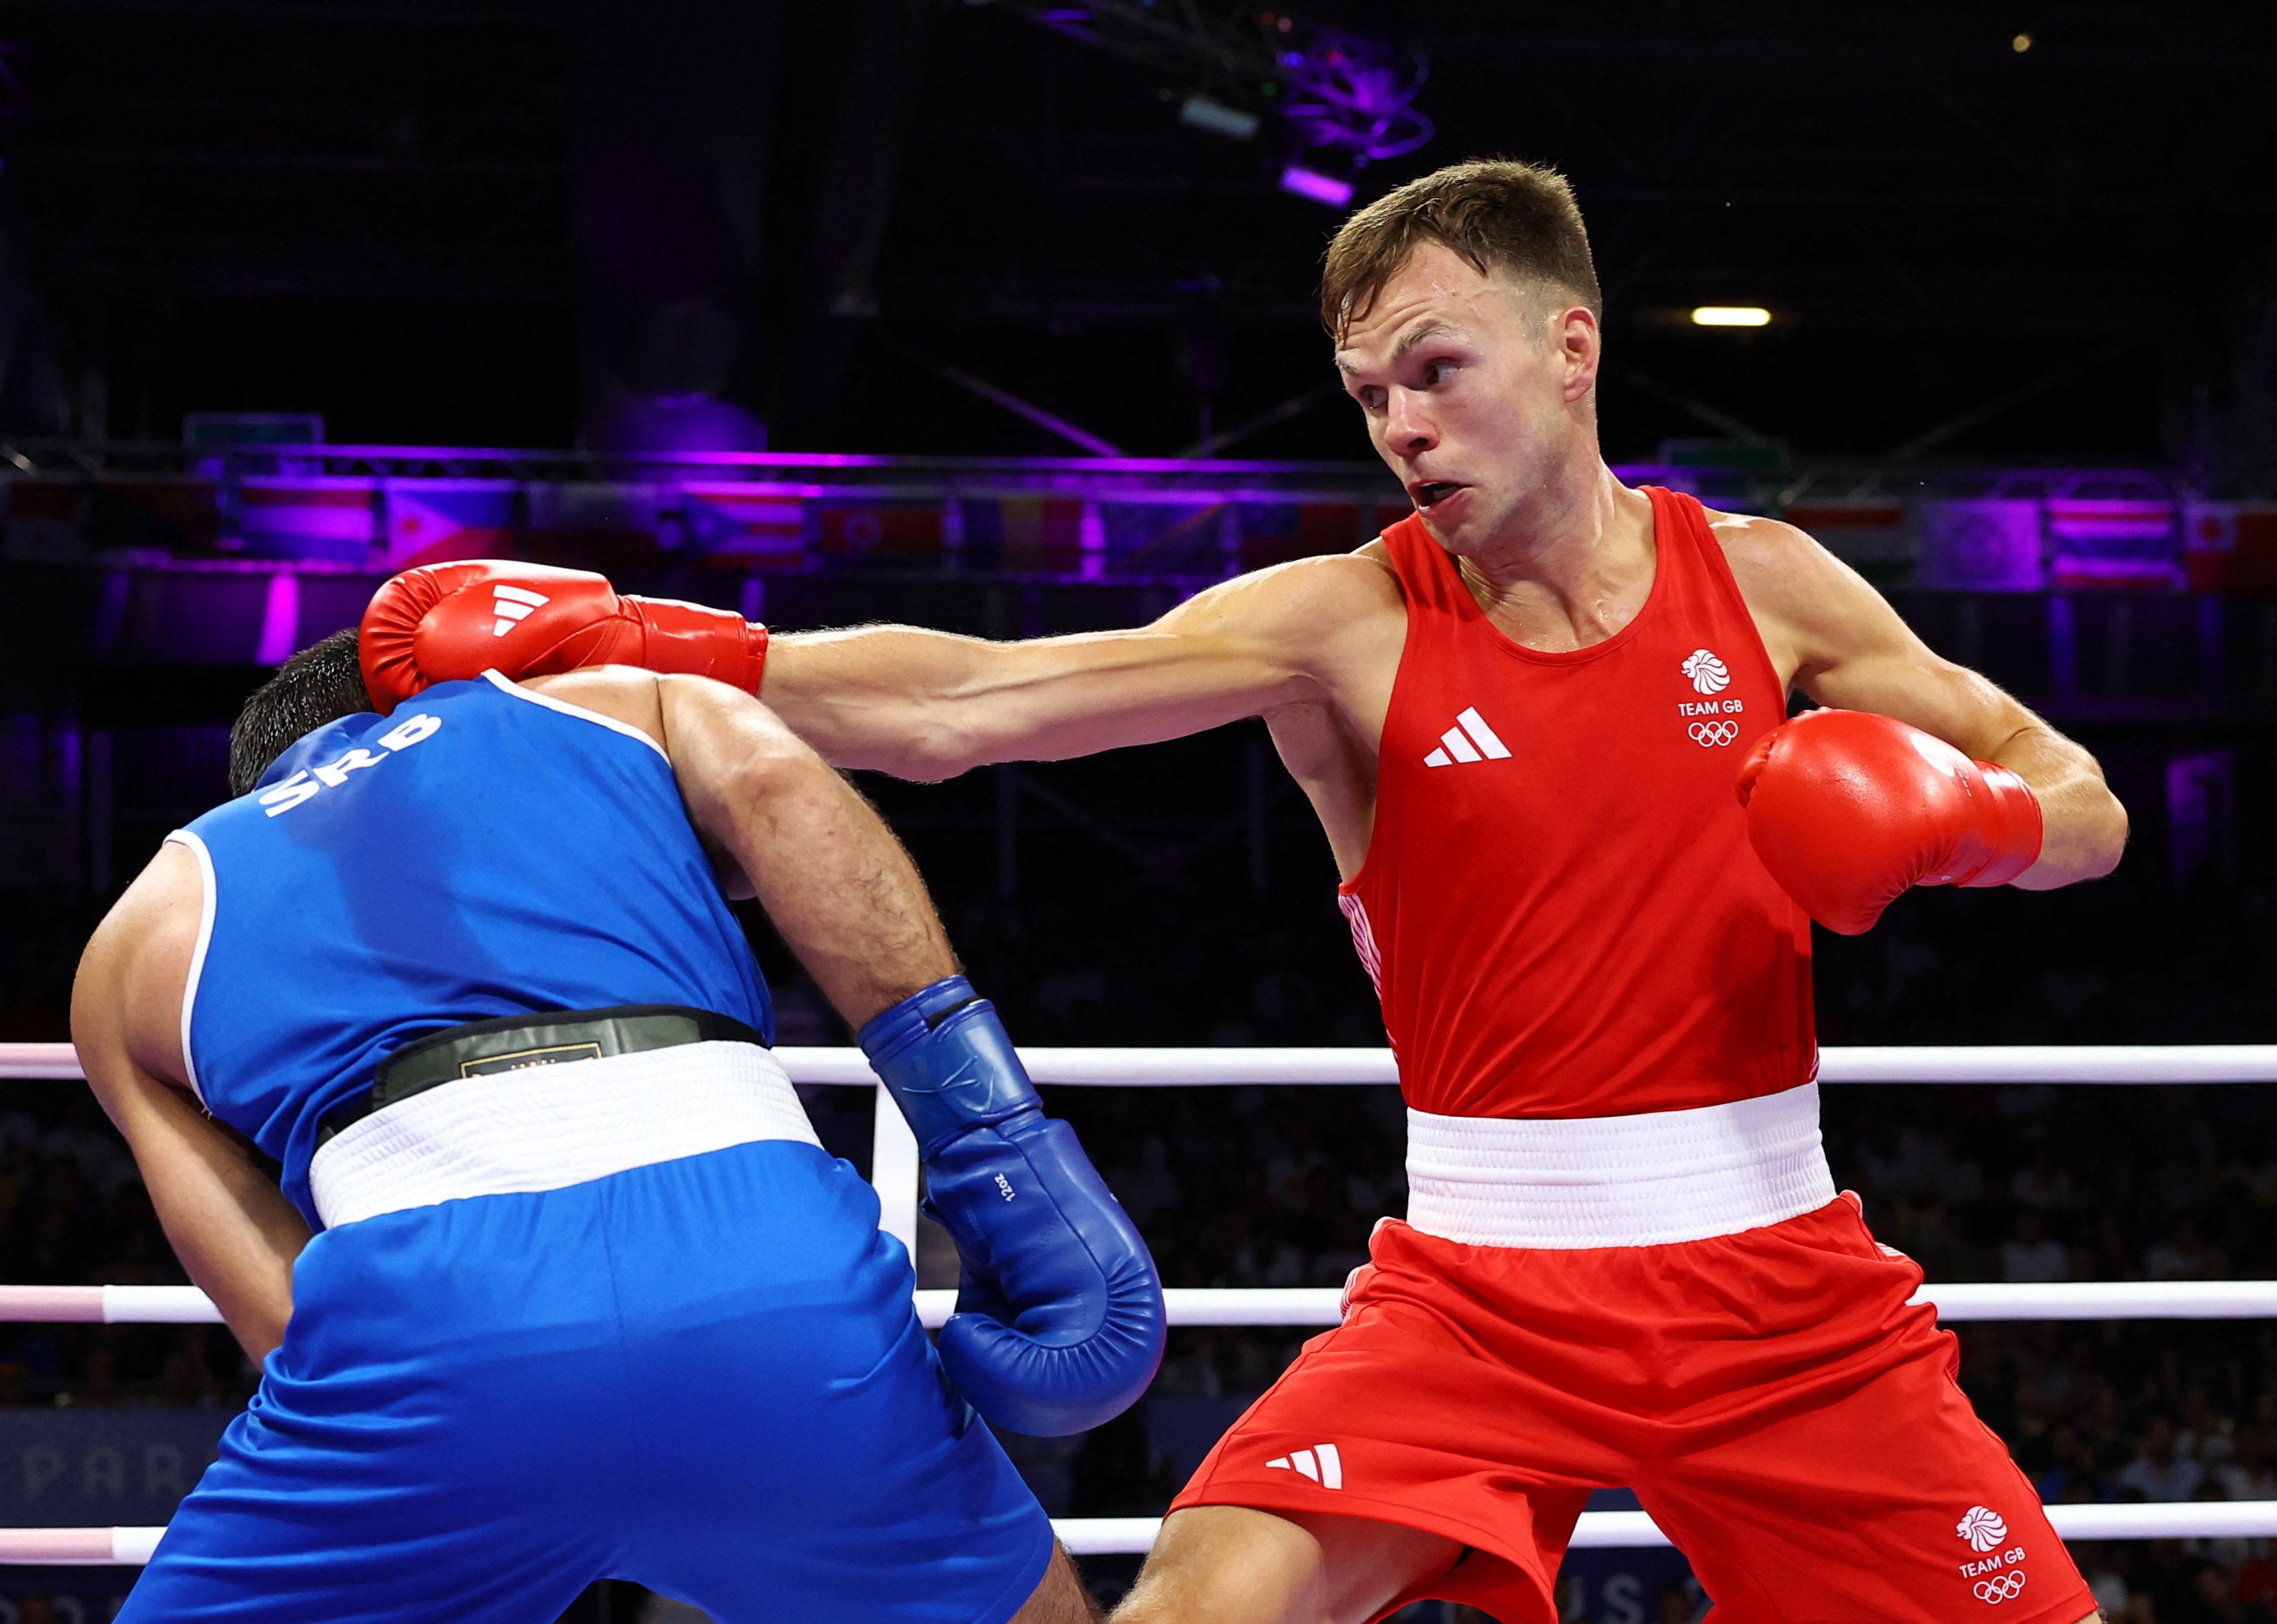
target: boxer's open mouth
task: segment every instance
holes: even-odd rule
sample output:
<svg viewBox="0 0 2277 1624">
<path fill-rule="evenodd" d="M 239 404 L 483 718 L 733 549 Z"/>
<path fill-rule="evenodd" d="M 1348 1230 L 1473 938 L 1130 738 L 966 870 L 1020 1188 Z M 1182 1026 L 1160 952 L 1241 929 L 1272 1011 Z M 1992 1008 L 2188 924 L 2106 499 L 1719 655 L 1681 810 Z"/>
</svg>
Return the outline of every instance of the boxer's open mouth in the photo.
<svg viewBox="0 0 2277 1624">
<path fill-rule="evenodd" d="M 1420 482 L 1411 488 L 1411 494 L 1419 507 L 1428 508 L 1464 487 L 1458 482 L 1443 481 Z"/>
</svg>

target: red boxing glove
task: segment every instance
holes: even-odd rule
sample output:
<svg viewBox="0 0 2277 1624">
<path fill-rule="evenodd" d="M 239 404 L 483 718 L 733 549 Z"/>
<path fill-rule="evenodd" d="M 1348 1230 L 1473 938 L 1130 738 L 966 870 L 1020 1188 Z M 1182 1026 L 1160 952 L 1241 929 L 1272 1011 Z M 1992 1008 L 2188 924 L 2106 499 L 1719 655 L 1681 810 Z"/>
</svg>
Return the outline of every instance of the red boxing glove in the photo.
<svg viewBox="0 0 2277 1624">
<path fill-rule="evenodd" d="M 474 678 L 491 668 L 515 679 L 611 664 L 711 677 L 756 695 L 763 675 L 768 631 L 729 611 L 678 601 L 619 596 L 601 574 L 514 561 L 469 560 L 417 567 L 392 577 L 375 593 L 361 621 L 360 661 L 367 688 L 382 714 L 434 683 Z"/>
<path fill-rule="evenodd" d="M 2042 811 L 2030 787 L 2010 770 L 1970 759 L 1954 747 L 1906 724 L 1873 713 L 1824 710 L 1800 716 L 1760 739 L 1744 763 L 1737 785 L 1753 846 L 1776 880 L 1816 922 L 1839 933 L 1855 936 L 1870 929 L 1895 897 L 1914 885 L 1995 886 L 2014 879 L 2038 859 L 2043 838 Z"/>
</svg>

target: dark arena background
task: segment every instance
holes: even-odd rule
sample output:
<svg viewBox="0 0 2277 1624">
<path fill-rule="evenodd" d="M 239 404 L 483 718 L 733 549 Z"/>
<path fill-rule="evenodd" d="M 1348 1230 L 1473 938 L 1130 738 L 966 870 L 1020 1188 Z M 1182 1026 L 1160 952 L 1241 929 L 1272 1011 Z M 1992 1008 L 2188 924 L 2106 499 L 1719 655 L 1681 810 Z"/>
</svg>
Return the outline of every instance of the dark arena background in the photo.
<svg viewBox="0 0 2277 1624">
<path fill-rule="evenodd" d="M 1862 937 L 1816 937 L 1818 1029 L 1827 1045 L 2277 1043 L 2277 15 L 2232 4 L 1329 4 L 1289 14 L 1213 1 L 601 0 L 5 0 L 0 44 L 0 1041 L 59 1043 L 81 944 L 166 832 L 224 799 L 227 723 L 271 666 L 357 617 L 380 579 L 415 562 L 497 555 L 607 571 L 621 588 L 735 608 L 788 630 L 893 619 L 1002 638 L 1131 626 L 1240 571 L 1359 545 L 1408 507 L 1333 377 L 1314 304 L 1321 251 L 1346 209 L 1461 157 L 1523 156 L 1573 178 L 1608 300 L 1601 426 L 1620 474 L 1801 525 L 1870 577 L 1936 649 L 1983 670 L 2098 754 L 2133 824 L 2119 871 L 2062 892 L 1917 891 Z M 1381 1047 L 1384 1036 L 1311 814 L 1254 722 L 1171 745 L 921 785 L 860 780 L 917 855 L 972 975 L 1024 1044 Z M 2277 1067 L 2219 1085 L 1831 1086 L 1825 1126 L 1835 1176 L 1935 1282 L 2250 1280 L 2277 1275 Z M 1398 1101 L 1389 1088 L 1053 1089 L 1177 1286 L 1335 1286 L 1405 1195 Z M 2277 1500 L 2277 1321 L 2243 1317 L 1965 1323 L 1963 1385 L 2051 1504 Z M 256 1378 L 217 1324 L 0 1325 L 0 1526 L 163 1524 Z M 183 1282 L 122 1143 L 79 1082 L 0 1081 L 0 1280 L 44 1286 Z M 1006 1443 L 1055 1517 L 1152 1517 L 1308 1332 L 1180 1328 L 1149 1396 L 1096 1433 Z M 2277 1556 L 2243 1536 L 2075 1544 L 2108 1617 L 2139 1624 L 2277 1620 Z M 1577 1549 L 1559 1587 L 1566 1619 L 1676 1624 L 1709 1605 L 1672 1551 Z M 133 1568 L 0 1567 L 0 1624 L 108 1619 Z M 754 914 L 788 1044 L 848 1039 Z M 825 1139 L 867 1169 L 870 1096 L 810 1089 Z M 617 1583 L 588 1592 L 575 1619 L 692 1620 L 684 1605 Z M 1122 1594 L 1136 1557 L 1084 1562 L 1103 1600 Z M 953 1284 L 955 1258 L 927 1232 L 922 1283 Z M 1481 1617 L 1425 1602 L 1402 1618 Z"/>
</svg>

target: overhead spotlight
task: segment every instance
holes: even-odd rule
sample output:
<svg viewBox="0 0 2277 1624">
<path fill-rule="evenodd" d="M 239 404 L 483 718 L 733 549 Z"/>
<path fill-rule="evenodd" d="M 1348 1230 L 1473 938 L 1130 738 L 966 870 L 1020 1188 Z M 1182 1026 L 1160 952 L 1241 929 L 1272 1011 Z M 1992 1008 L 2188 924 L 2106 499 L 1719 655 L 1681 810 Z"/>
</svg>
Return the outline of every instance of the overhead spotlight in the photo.
<svg viewBox="0 0 2277 1624">
<path fill-rule="evenodd" d="M 1238 140 L 1247 140 L 1255 135 L 1261 123 L 1260 117 L 1197 93 L 1187 95 L 1179 108 L 1179 121 L 1190 126 Z"/>
<path fill-rule="evenodd" d="M 1757 307 L 1703 306 L 1693 308 L 1690 320 L 1696 325 L 1706 327 L 1757 328 L 1769 325 L 1772 317 L 1767 308 Z"/>
<path fill-rule="evenodd" d="M 1284 168 L 1279 182 L 1281 189 L 1339 210 L 1348 207 L 1354 189 L 1352 183 L 1292 163 Z"/>
</svg>

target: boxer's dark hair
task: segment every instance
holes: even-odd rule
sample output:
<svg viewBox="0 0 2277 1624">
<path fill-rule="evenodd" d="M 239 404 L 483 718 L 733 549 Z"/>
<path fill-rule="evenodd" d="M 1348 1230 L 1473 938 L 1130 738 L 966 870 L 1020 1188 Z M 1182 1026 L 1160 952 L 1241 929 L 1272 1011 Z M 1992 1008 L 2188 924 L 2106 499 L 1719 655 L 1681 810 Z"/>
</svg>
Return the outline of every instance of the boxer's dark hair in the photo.
<svg viewBox="0 0 2277 1624">
<path fill-rule="evenodd" d="M 278 756 L 301 738 L 336 719 L 377 710 L 366 689 L 359 664 L 359 630 L 351 627 L 330 635 L 292 656 L 245 703 L 230 732 L 229 789 L 233 797 L 249 793 Z"/>
<path fill-rule="evenodd" d="M 1603 301 L 1584 224 L 1567 179 L 1549 167 L 1512 160 L 1474 160 L 1446 167 L 1405 185 L 1349 216 L 1327 249 L 1321 292 L 1321 320 L 1339 345 L 1421 243 L 1436 240 L 1459 254 L 1484 275 L 1498 270 L 1564 288 L 1602 319 Z"/>
</svg>

